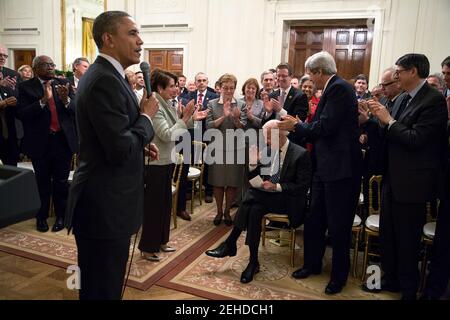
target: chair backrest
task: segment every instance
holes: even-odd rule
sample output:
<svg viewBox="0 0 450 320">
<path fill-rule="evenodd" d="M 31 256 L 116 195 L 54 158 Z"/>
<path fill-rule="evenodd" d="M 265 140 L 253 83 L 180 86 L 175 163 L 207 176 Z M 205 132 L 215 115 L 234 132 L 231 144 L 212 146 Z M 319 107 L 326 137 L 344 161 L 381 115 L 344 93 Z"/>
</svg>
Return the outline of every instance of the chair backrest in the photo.
<svg viewBox="0 0 450 320">
<path fill-rule="evenodd" d="M 370 178 L 369 183 L 369 202 L 368 200 L 369 208 L 369 215 L 375 214 L 379 214 L 380 213 L 381 205 L 381 186 L 382 176 L 380 175 L 375 175 Z"/>
<path fill-rule="evenodd" d="M 193 149 L 192 147 L 193 155 L 193 161 L 192 166 L 199 169 L 203 172 L 204 164 L 204 154 L 207 146 L 206 143 L 204 143 L 200 141 L 193 141 L 192 143 Z"/>
<path fill-rule="evenodd" d="M 177 163 L 175 163 L 175 167 L 173 171 L 172 178 L 172 185 L 178 188 L 178 186 L 180 179 L 183 167 L 183 155 L 178 153 L 177 156 Z"/>
</svg>

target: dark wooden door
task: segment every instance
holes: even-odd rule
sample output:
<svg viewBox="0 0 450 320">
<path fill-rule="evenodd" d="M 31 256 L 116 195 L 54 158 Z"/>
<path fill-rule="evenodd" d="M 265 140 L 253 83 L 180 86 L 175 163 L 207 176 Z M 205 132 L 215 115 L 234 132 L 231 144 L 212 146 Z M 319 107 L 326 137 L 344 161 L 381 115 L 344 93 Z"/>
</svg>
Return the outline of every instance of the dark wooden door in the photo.
<svg viewBox="0 0 450 320">
<path fill-rule="evenodd" d="M 36 53 L 34 49 L 17 49 L 19 50 L 14 50 L 14 67 L 16 71 L 20 66 L 24 65 L 28 65 L 31 66 L 33 60 L 36 55 Z"/>
<path fill-rule="evenodd" d="M 366 27 L 352 26 L 341 27 L 328 25 L 324 26 L 292 27 L 290 34 L 289 61 L 293 66 L 295 75 L 300 76 L 304 74 L 304 63 L 308 57 L 317 52 L 324 50 L 332 54 L 335 59 L 339 75 L 345 79 L 349 80 L 362 73 L 369 77 L 370 75 L 370 63 L 373 32 Z"/>
<path fill-rule="evenodd" d="M 183 73 L 183 49 L 168 49 L 166 50 L 149 50 L 149 62 L 151 66 L 151 69 L 157 68 L 161 69 L 166 70 L 175 74 L 179 75 Z"/>
</svg>

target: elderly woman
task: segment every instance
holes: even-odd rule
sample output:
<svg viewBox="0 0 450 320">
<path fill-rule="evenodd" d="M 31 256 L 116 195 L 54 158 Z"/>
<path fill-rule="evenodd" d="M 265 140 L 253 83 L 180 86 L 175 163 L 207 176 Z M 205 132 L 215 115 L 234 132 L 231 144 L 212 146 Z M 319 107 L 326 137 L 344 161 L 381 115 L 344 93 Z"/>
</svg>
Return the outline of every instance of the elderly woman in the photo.
<svg viewBox="0 0 450 320">
<path fill-rule="evenodd" d="M 243 84 L 242 89 L 242 93 L 244 97 L 241 99 L 246 106 L 247 120 L 247 128 L 261 129 L 261 123 L 263 116 L 264 112 L 263 101 L 257 98 L 259 91 L 259 85 L 257 80 L 253 78 L 250 78 Z"/>
<path fill-rule="evenodd" d="M 23 65 L 18 68 L 18 72 L 20 75 L 23 81 L 25 81 L 33 78 L 34 76 L 33 71 L 31 67 L 32 66 L 27 65 Z"/>
<path fill-rule="evenodd" d="M 176 250 L 168 245 L 170 225 L 172 200 L 171 181 L 174 166 L 171 155 L 175 145 L 174 131 L 179 130 L 187 130 L 187 128 L 193 127 L 193 120 L 200 120 L 207 115 L 200 112 L 194 113 L 194 101 L 190 102 L 183 110 L 180 116 L 177 115 L 177 110 L 172 106 L 170 101 L 176 94 L 176 84 L 177 77 L 170 73 L 159 70 L 154 70 L 151 77 L 151 88 L 156 91 L 155 95 L 159 103 L 160 107 L 157 113 L 153 119 L 153 127 L 155 131 L 155 135 L 153 142 L 159 150 L 159 159 L 148 163 L 145 168 L 145 184 L 144 213 L 142 234 L 139 245 L 142 257 L 151 261 L 159 261 L 160 257 L 156 254 L 161 251 L 166 252 L 171 252 Z"/>
<path fill-rule="evenodd" d="M 227 141 L 226 136 L 226 131 L 245 128 L 247 121 L 247 113 L 243 101 L 237 101 L 234 97 L 237 81 L 236 77 L 231 74 L 225 74 L 220 77 L 219 81 L 221 93 L 219 99 L 211 100 L 208 105 L 209 112 L 207 117 L 206 124 L 207 129 L 215 128 L 221 131 L 223 139 L 223 149 L 218 148 L 214 149 L 216 158 L 214 163 L 210 164 L 208 181 L 214 188 L 214 195 L 217 207 L 217 214 L 214 220 L 214 225 L 219 225 L 224 217 L 224 223 L 229 226 L 233 223 L 230 214 L 231 207 L 235 199 L 237 187 L 243 183 L 244 164 L 238 164 L 237 157 L 240 154 L 245 156 L 245 145 L 243 141 L 239 142 L 235 146 L 234 141 Z M 224 194 L 226 192 L 225 211 L 223 211 L 223 202 Z M 233 159 L 231 164 L 227 160 Z M 219 162 L 223 159 L 223 162 Z"/>
</svg>

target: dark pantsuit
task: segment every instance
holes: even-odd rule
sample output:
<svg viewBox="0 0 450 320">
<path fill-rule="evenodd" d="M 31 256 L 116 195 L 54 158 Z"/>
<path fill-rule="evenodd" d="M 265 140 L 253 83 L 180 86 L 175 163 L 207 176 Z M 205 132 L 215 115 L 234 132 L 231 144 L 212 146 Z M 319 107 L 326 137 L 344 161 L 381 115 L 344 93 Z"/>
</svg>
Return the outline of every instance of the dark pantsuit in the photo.
<svg viewBox="0 0 450 320">
<path fill-rule="evenodd" d="M 313 180 L 311 194 L 311 215 L 305 220 L 304 235 L 305 256 L 304 268 L 316 272 L 320 272 L 322 268 L 322 260 L 325 250 L 325 234 L 328 225 L 328 231 L 331 238 L 331 243 L 333 251 L 332 258 L 332 263 L 331 280 L 342 285 L 346 283 L 350 267 L 351 230 L 356 210 L 360 187 L 360 178 L 351 178 L 343 179 L 331 182 L 324 182 L 315 177 Z"/>
<path fill-rule="evenodd" d="M 78 263 L 81 273 L 81 289 L 79 293 L 80 300 L 120 300 L 122 292 L 127 262 L 129 255 L 130 237 L 115 239 L 97 239 L 87 238 L 76 234 L 75 236 L 78 252 Z"/>
<path fill-rule="evenodd" d="M 395 200 L 393 196 L 389 177 L 387 176 L 383 179 L 382 192 L 382 209 L 380 217 L 380 238 L 381 260 L 382 267 L 387 281 L 394 282 L 398 279 L 399 285 L 402 292 L 405 295 L 411 296 L 416 294 L 419 282 L 419 276 L 418 263 L 421 241 L 422 228 L 426 219 L 426 204 L 408 203 L 401 203 Z"/>
<path fill-rule="evenodd" d="M 171 181 L 174 165 L 150 165 L 145 167 L 144 213 L 143 224 L 142 229 L 142 233 L 139 245 L 139 250 L 147 252 L 159 252 L 161 245 L 166 244 L 169 240 L 169 236 L 171 215 L 172 201 Z"/>
<path fill-rule="evenodd" d="M 189 185 L 189 190 L 191 193 L 191 188 L 192 182 L 187 180 L 187 178 L 189 170 L 190 165 L 188 164 L 183 164 L 182 169 L 183 170 L 180 176 L 180 181 L 178 194 L 177 207 L 177 212 L 185 211 L 186 209 L 186 194 L 188 191 L 188 187 Z"/>
<path fill-rule="evenodd" d="M 63 133 L 60 132 L 56 134 L 49 134 L 48 139 L 47 151 L 40 157 L 33 157 L 31 158 L 40 195 L 41 205 L 40 209 L 36 216 L 39 219 L 47 219 L 50 207 L 50 197 L 52 197 L 56 215 L 64 219 L 68 194 L 68 179 L 72 155 Z"/>
<path fill-rule="evenodd" d="M 254 254 L 255 260 L 257 257 L 257 253 L 259 245 L 262 225 L 261 224 L 262 218 L 265 214 L 270 213 L 287 214 L 286 210 L 286 197 L 281 193 L 271 193 L 251 188 L 248 190 L 237 215 L 239 215 L 241 210 L 245 212 L 247 221 L 246 222 L 247 232 L 246 239 L 246 243 L 249 247 L 251 255 Z M 228 239 L 231 246 L 235 246 L 236 239 Z M 245 224 L 245 221 L 241 221 L 240 224 Z"/>
</svg>

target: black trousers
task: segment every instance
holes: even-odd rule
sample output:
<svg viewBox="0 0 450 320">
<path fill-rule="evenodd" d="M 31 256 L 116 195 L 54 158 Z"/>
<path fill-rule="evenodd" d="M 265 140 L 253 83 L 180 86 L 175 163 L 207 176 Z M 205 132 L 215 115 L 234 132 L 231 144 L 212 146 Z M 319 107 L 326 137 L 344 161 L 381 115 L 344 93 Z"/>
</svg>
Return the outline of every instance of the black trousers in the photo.
<svg viewBox="0 0 450 320">
<path fill-rule="evenodd" d="M 383 178 L 382 189 L 382 198 L 380 218 L 380 242 L 381 264 L 386 280 L 399 285 L 402 293 L 406 296 L 414 296 L 418 289 L 420 275 L 418 268 L 419 252 L 420 254 L 422 229 L 426 219 L 426 203 L 401 203 L 395 200 L 393 196 L 390 180 L 388 174 Z"/>
<path fill-rule="evenodd" d="M 149 165 L 145 167 L 145 172 L 144 209 L 142 233 L 138 248 L 142 251 L 149 252 L 159 252 L 161 245 L 166 244 L 169 240 L 170 225 L 172 204 L 171 177 L 175 166 L 171 164 L 169 165 Z"/>
<path fill-rule="evenodd" d="M 190 165 L 188 164 L 183 164 L 182 169 L 183 171 L 181 172 L 180 179 L 179 189 L 177 203 L 177 213 L 186 210 L 186 194 L 188 191 L 188 185 L 189 187 L 189 192 L 191 192 L 192 188 L 191 189 L 192 182 L 187 180 Z"/>
<path fill-rule="evenodd" d="M 129 254 L 130 237 L 115 239 L 98 239 L 88 238 L 75 234 L 75 238 L 78 251 L 78 264 L 81 274 L 81 288 L 79 292 L 79 296 L 80 300 L 120 300 L 122 292 L 127 262 Z"/>
<path fill-rule="evenodd" d="M 429 273 L 424 291 L 424 294 L 426 294 L 433 298 L 438 299 L 444 294 L 450 279 L 450 197 L 450 165 L 447 170 L 445 195 L 441 200 L 438 214 L 436 222 L 436 230 L 431 253 L 431 259 Z"/>
<path fill-rule="evenodd" d="M 56 216 L 64 219 L 66 207 L 69 187 L 68 180 L 70 169 L 72 154 L 62 131 L 56 134 L 49 134 L 47 150 L 42 157 L 31 157 L 41 202 L 41 206 L 36 216 L 39 219 L 47 219 L 50 207 L 50 197 L 52 197 Z"/>
<path fill-rule="evenodd" d="M 242 203 L 236 215 L 235 221 L 239 221 L 234 226 L 242 231 L 246 229 L 247 230 L 246 239 L 246 243 L 249 247 L 251 252 L 257 252 L 260 240 L 262 227 L 261 224 L 263 216 L 268 213 L 272 213 L 287 214 L 287 201 L 282 193 L 276 193 L 266 192 L 252 188 L 250 188 L 247 192 Z M 235 245 L 236 238 L 231 240 L 235 242 L 229 245 Z"/>
<path fill-rule="evenodd" d="M 326 182 L 322 181 L 317 177 L 313 177 L 311 193 L 311 213 L 305 221 L 304 232 L 304 268 L 308 269 L 315 272 L 321 272 L 322 266 L 322 261 L 326 246 L 325 235 L 327 229 L 331 238 L 332 254 L 332 267 L 330 280 L 342 285 L 346 284 L 350 268 L 351 231 L 356 210 L 360 189 L 360 177 L 349 178 L 331 182 Z"/>
</svg>

